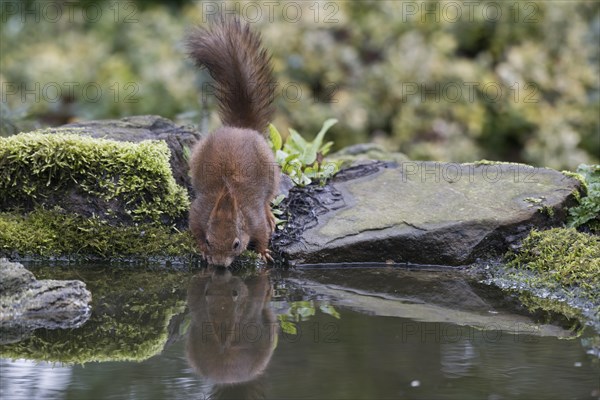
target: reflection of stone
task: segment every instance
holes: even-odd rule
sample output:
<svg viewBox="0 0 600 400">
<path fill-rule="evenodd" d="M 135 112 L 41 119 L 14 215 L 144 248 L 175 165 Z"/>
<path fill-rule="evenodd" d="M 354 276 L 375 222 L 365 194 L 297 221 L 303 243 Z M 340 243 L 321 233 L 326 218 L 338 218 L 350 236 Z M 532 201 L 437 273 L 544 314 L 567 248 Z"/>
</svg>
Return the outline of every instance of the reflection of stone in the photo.
<svg viewBox="0 0 600 400">
<path fill-rule="evenodd" d="M 379 316 L 406 318 L 412 320 L 404 324 L 405 335 L 419 337 L 430 329 L 427 324 L 432 323 L 439 329 L 438 334 L 452 342 L 460 338 L 469 337 L 477 332 L 492 336 L 497 331 L 510 335 L 537 336 L 552 336 L 562 338 L 574 337 L 576 333 L 558 326 L 544 323 L 538 323 L 528 315 L 519 313 L 503 303 L 504 299 L 492 299 L 493 295 L 481 297 L 473 287 L 456 273 L 409 271 L 395 268 L 385 269 L 368 269 L 353 268 L 344 270 L 310 269 L 306 270 L 297 278 L 288 278 L 287 282 L 313 294 L 329 299 L 332 305 L 346 307 L 356 311 Z M 495 302 L 499 302 L 498 307 L 493 306 Z M 345 278 L 341 275 L 351 276 Z"/>
<path fill-rule="evenodd" d="M 199 374 L 215 385 L 232 384 L 255 381 L 265 369 L 270 360 L 277 342 L 277 325 L 275 316 L 269 306 L 272 289 L 267 275 L 263 274 L 243 280 L 224 268 L 202 273 L 193 278 L 188 291 L 188 304 L 192 318 L 187 344 L 187 357 L 190 364 Z"/>
<path fill-rule="evenodd" d="M 0 259 L 0 343 L 5 344 L 17 342 L 28 336 L 31 331 L 40 328 L 54 329 L 65 328 L 75 328 L 87 321 L 91 312 L 89 304 L 91 300 L 91 295 L 83 282 L 75 280 L 68 281 L 50 280 L 36 280 L 33 274 L 24 268 L 21 264 L 9 262 L 5 259 Z"/>
<path fill-rule="evenodd" d="M 573 193 L 581 188 L 580 182 L 557 171 L 516 164 L 462 164 L 408 161 L 399 163 L 368 162 L 343 170 L 323 188 L 310 187 L 294 192 L 283 205 L 291 216 L 285 229 L 274 236 L 274 244 L 285 257 L 295 263 L 352 262 L 384 262 L 389 261 L 444 265 L 464 265 L 489 256 L 502 254 L 513 244 L 517 243 L 533 227 L 548 227 L 562 224 L 566 216 L 566 207 L 575 202 Z"/>
</svg>

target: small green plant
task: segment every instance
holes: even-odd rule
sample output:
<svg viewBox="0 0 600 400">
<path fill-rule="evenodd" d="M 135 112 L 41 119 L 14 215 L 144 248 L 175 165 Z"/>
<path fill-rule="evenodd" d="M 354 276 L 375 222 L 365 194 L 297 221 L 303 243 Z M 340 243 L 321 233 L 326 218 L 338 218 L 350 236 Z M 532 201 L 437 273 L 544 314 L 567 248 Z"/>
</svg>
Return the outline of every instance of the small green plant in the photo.
<svg viewBox="0 0 600 400">
<path fill-rule="evenodd" d="M 585 224 L 589 226 L 592 230 L 600 232 L 600 165 L 585 165 L 583 164 L 578 167 L 577 172 L 584 180 L 587 191 L 587 196 L 581 198 L 579 205 L 570 209 L 569 214 L 568 226 L 577 228 Z"/>
<path fill-rule="evenodd" d="M 283 172 L 290 177 L 295 185 L 300 186 L 305 186 L 316 180 L 322 183 L 339 171 L 340 166 L 339 162 L 324 162 L 324 157 L 330 150 L 333 142 L 323 143 L 324 136 L 331 126 L 337 123 L 337 119 L 329 119 L 324 122 L 323 126 L 315 138 L 312 142 L 307 141 L 296 131 L 290 128 L 289 131 L 290 134 L 284 144 L 278 130 L 271 124 L 269 127 L 269 134 L 271 147 L 275 154 L 276 160 L 281 167 Z"/>
<path fill-rule="evenodd" d="M 280 218 L 283 216 L 283 212 L 279 207 L 279 206 L 284 199 L 286 197 L 282 194 L 281 194 L 271 201 L 272 211 L 272 212 L 275 218 L 275 223 L 278 228 L 278 229 L 282 229 L 283 224 L 287 221 Z"/>
</svg>

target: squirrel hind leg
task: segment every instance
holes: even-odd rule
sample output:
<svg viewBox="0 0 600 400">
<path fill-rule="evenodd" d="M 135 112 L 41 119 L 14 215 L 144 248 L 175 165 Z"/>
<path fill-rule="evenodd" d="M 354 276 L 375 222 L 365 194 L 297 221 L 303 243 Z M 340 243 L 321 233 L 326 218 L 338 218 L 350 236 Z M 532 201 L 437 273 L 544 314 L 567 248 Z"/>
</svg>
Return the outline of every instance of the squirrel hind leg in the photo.
<svg viewBox="0 0 600 400">
<path fill-rule="evenodd" d="M 275 230 L 276 224 L 276 219 L 271 209 L 270 204 L 266 204 L 265 207 L 265 212 L 267 221 L 271 235 Z"/>
</svg>

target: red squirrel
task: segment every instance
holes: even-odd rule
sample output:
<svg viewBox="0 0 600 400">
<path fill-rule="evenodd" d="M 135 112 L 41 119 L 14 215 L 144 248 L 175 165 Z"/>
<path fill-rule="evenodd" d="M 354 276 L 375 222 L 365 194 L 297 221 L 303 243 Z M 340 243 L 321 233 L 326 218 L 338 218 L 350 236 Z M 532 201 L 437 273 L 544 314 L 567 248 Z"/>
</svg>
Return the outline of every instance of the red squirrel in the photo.
<svg viewBox="0 0 600 400">
<path fill-rule="evenodd" d="M 197 28 L 186 37 L 187 52 L 198 67 L 206 68 L 216 83 L 215 92 L 223 126 L 203 138 L 194 146 L 189 164 L 192 184 L 197 195 L 190 208 L 189 227 L 201 252 L 209 264 L 228 267 L 250 242 L 265 261 L 273 261 L 267 245 L 276 222 L 269 206 L 279 187 L 279 169 L 266 139 L 266 131 L 274 113 L 273 100 L 274 85 L 270 57 L 262 47 L 260 35 L 252 31 L 247 24 L 242 25 L 239 20 L 222 18 L 207 29 Z"/>
</svg>

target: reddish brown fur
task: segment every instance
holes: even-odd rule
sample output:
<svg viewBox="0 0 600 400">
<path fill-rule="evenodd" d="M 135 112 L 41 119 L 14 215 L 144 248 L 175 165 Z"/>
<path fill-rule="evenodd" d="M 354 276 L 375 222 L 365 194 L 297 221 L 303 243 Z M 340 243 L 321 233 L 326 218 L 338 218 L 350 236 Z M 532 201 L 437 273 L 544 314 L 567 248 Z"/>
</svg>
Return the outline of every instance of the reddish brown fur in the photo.
<svg viewBox="0 0 600 400">
<path fill-rule="evenodd" d="M 187 39 L 188 52 L 199 66 L 205 66 L 217 83 L 217 90 L 223 126 L 204 138 L 194 146 L 190 163 L 191 179 L 197 195 L 190 208 L 190 229 L 203 253 L 210 264 L 227 266 L 252 242 L 264 259 L 270 259 L 268 242 L 274 227 L 274 218 L 270 209 L 270 202 L 275 195 L 278 187 L 279 169 L 263 134 L 273 114 L 272 99 L 272 90 L 267 90 L 272 81 L 268 55 L 261 47 L 260 37 L 236 20 L 222 20 L 210 30 L 196 30 Z"/>
<path fill-rule="evenodd" d="M 274 113 L 273 100 L 274 91 L 276 82 L 272 79 L 272 69 L 268 53 L 262 48 L 260 35 L 251 31 L 249 25 L 242 25 L 237 19 L 221 19 L 218 23 L 214 24 L 210 30 L 199 28 L 195 30 L 188 36 L 186 41 L 188 52 L 198 67 L 205 67 L 216 82 L 216 95 L 219 102 L 219 109 L 222 122 L 225 126 L 229 126 L 253 129 L 260 132 L 264 132 Z"/>
</svg>

